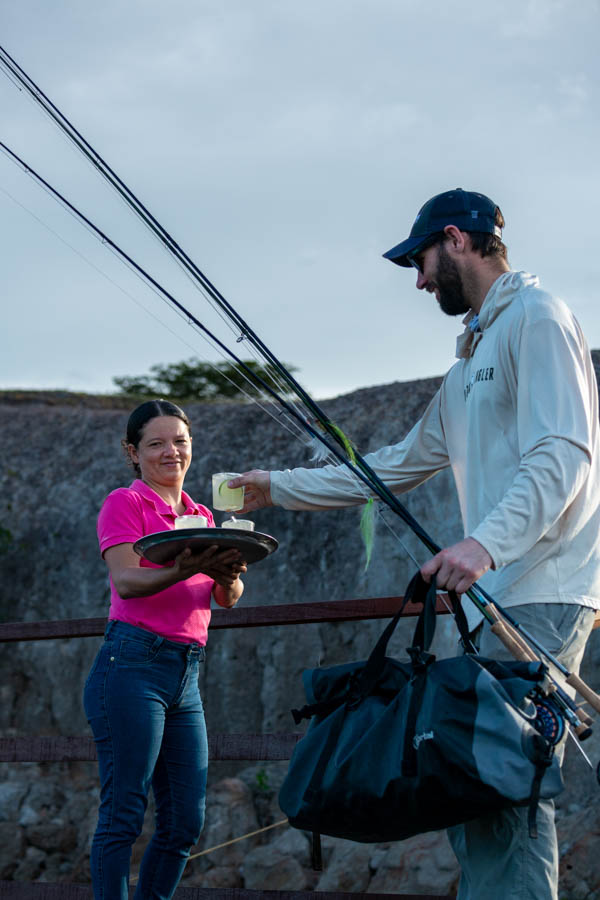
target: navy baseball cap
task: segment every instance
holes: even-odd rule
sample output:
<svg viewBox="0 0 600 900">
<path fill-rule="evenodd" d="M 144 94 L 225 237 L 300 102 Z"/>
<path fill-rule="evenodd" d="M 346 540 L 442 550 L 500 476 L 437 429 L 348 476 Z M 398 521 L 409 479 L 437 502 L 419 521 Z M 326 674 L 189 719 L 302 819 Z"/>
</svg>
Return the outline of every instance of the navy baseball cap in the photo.
<svg viewBox="0 0 600 900">
<path fill-rule="evenodd" d="M 407 267 L 411 265 L 409 257 L 419 251 L 432 235 L 442 231 L 448 225 L 454 225 L 462 231 L 492 233 L 502 238 L 502 231 L 495 223 L 497 206 L 491 199 L 481 193 L 466 191 L 460 188 L 436 195 L 425 203 L 417 215 L 408 238 L 382 255 L 398 265 Z"/>
</svg>

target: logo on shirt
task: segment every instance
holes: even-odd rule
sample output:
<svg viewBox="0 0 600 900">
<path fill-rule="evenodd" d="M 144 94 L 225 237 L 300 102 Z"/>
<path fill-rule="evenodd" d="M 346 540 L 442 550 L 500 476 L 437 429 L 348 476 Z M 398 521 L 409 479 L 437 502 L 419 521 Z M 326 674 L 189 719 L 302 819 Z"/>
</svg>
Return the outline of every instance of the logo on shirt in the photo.
<svg viewBox="0 0 600 900">
<path fill-rule="evenodd" d="M 490 381 L 494 379 L 494 367 L 487 367 L 485 368 L 481 368 L 472 374 L 468 382 L 464 388 L 464 399 L 467 400 L 473 387 L 477 382 Z"/>
</svg>

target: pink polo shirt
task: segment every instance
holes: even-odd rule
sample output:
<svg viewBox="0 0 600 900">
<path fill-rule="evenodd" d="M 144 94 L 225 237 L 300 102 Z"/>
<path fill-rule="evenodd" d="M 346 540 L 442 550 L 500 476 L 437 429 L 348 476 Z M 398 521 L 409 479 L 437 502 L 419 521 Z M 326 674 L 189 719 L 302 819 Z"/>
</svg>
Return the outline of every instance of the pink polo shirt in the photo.
<svg viewBox="0 0 600 900">
<path fill-rule="evenodd" d="M 210 617 L 210 603 L 214 580 L 203 574 L 197 574 L 158 593 L 138 598 L 121 599 L 110 577 L 111 601 L 109 617 L 153 632 L 174 641 L 205 645 Z M 174 528 L 174 521 L 178 514 L 154 491 L 141 480 L 136 480 L 127 488 L 119 488 L 108 495 L 99 513 L 97 530 L 101 553 L 113 546 L 124 543 L 134 543 L 142 536 Z M 215 527 L 212 513 L 204 506 L 196 503 L 183 491 L 182 499 L 186 507 L 184 514 L 200 514 L 207 517 L 209 527 Z M 141 557 L 140 567 L 162 568 Z"/>
</svg>

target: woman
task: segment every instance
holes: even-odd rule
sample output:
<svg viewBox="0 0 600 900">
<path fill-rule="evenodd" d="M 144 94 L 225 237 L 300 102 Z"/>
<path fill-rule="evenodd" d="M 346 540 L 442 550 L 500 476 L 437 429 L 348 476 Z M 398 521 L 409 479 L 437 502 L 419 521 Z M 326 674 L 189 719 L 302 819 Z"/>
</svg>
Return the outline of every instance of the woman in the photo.
<svg viewBox="0 0 600 900">
<path fill-rule="evenodd" d="M 135 898 L 171 898 L 181 877 L 191 847 L 197 841 L 203 825 L 207 764 L 207 741 L 203 710 L 198 687 L 198 667 L 204 656 L 212 595 L 221 607 L 232 608 L 244 590 L 239 575 L 247 570 L 237 550 L 219 552 L 216 546 L 196 555 L 186 548 L 171 565 L 159 566 L 137 556 L 132 547 L 142 535 L 174 528 L 176 516 L 202 514 L 214 528 L 211 511 L 196 503 L 181 489 L 192 457 L 190 424 L 185 412 L 165 399 L 143 403 L 130 416 L 124 445 L 138 477 L 129 487 L 113 491 L 104 502 L 97 522 L 100 548 L 110 573 L 111 609 L 104 641 L 85 685 L 84 705 L 97 747 L 101 785 L 101 799 L 98 823 L 92 844 L 91 867 L 95 897 L 104 900 L 127 899 L 131 848 L 141 830 L 151 784 L 156 802 L 156 830 L 143 858 Z"/>
</svg>

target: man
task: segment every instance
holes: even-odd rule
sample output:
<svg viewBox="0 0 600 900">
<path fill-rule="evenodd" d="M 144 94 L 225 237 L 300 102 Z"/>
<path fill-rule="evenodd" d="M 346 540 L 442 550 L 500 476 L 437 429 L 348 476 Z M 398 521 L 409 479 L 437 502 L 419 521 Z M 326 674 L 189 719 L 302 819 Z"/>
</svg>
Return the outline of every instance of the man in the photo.
<svg viewBox="0 0 600 900">
<path fill-rule="evenodd" d="M 597 387 L 590 355 L 579 325 L 565 305 L 542 290 L 536 277 L 510 270 L 502 237 L 503 217 L 498 207 L 483 194 L 456 189 L 435 196 L 421 208 L 408 238 L 383 255 L 398 265 L 417 269 L 417 288 L 434 294 L 444 313 L 463 316 L 466 327 L 457 344 L 458 362 L 451 368 L 420 421 L 401 442 L 368 455 L 365 460 L 395 493 L 407 491 L 448 465 L 453 469 L 466 538 L 434 555 L 420 570 L 427 580 L 436 573 L 438 586 L 463 592 L 478 580 L 504 607 L 571 670 L 577 672 L 600 600 L 600 456 Z M 558 858 L 552 801 L 542 801 L 538 813 L 539 839 L 529 839 L 525 809 L 511 809 L 450 829 L 449 836 L 462 868 L 459 900 L 557 900 Z M 364 493 L 345 466 L 268 473 L 255 469 L 230 483 L 246 487 L 245 512 L 275 503 L 290 509 L 322 509 L 364 503 Z M 483 655 L 501 658 L 505 652 L 471 604 L 465 604 L 475 639 Z"/>
</svg>

